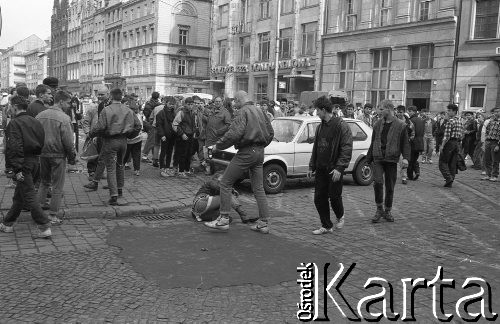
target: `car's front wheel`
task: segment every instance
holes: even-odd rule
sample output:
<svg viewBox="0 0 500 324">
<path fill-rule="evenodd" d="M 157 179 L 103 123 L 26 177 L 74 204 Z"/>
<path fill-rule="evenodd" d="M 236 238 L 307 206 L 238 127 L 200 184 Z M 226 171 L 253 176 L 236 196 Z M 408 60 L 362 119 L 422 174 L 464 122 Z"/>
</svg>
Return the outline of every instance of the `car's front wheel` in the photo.
<svg viewBox="0 0 500 324">
<path fill-rule="evenodd" d="M 264 167 L 263 172 L 263 177 L 264 177 L 263 181 L 264 189 L 267 194 L 274 194 L 278 193 L 282 191 L 285 185 L 286 179 L 286 174 L 284 170 L 280 165 L 274 164 L 269 164 Z"/>
<path fill-rule="evenodd" d="M 353 178 L 355 182 L 359 185 L 366 186 L 371 184 L 373 180 L 373 171 L 372 166 L 371 164 L 367 162 L 366 158 L 363 158 L 357 165 L 354 171 L 353 172 Z"/>
</svg>

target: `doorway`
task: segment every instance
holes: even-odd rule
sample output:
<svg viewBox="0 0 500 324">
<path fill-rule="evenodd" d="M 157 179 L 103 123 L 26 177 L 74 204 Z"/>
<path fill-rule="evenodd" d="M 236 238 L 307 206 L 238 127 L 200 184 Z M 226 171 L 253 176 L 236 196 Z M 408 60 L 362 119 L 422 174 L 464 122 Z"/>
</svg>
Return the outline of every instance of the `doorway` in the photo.
<svg viewBox="0 0 500 324">
<path fill-rule="evenodd" d="M 407 81 L 407 88 L 406 103 L 407 107 L 410 106 L 416 106 L 419 111 L 423 109 L 429 109 L 430 105 L 431 84 L 431 80 L 413 80 L 411 81 Z"/>
</svg>

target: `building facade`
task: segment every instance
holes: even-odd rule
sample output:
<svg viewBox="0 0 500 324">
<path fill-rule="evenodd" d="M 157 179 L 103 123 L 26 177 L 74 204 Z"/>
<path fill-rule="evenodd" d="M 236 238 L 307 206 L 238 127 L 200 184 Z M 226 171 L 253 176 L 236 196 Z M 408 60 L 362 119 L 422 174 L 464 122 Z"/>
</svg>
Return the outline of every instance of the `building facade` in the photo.
<svg viewBox="0 0 500 324">
<path fill-rule="evenodd" d="M 450 101 L 450 90 L 453 86 L 453 64 L 459 0 L 442 0 L 438 1 L 416 0 L 328 0 L 326 6 L 326 24 L 323 39 L 323 72 L 321 76 L 321 90 L 328 91 L 334 89 L 345 90 L 352 102 L 361 105 L 368 102 L 377 105 L 382 99 L 391 99 L 397 104 L 414 105 L 421 109 L 426 108 L 432 111 L 442 111 Z"/>
<path fill-rule="evenodd" d="M 46 46 L 33 50 L 29 52 L 25 55 L 26 73 L 26 81 L 27 87 L 31 89 L 35 89 L 37 85 L 42 84 L 43 80 L 48 76 L 48 57 L 51 43 L 47 42 Z"/>
<path fill-rule="evenodd" d="M 58 78 L 60 87 L 65 88 L 67 85 L 67 59 L 68 27 L 68 9 L 69 7 L 68 0 L 54 0 L 52 17 L 51 18 L 51 40 L 50 73 L 49 71 L 50 76 Z"/>
<path fill-rule="evenodd" d="M 81 57 L 81 43 L 82 37 L 81 32 L 83 1 L 79 0 L 72 0 L 68 8 L 68 22 L 67 45 L 67 76 L 66 74 L 67 84 L 61 86 L 66 86 L 65 89 L 73 93 L 80 93 L 80 75 L 81 65 L 80 61 Z"/>
<path fill-rule="evenodd" d="M 121 76 L 121 41 L 122 19 L 122 4 L 120 0 L 109 0 L 104 11 L 105 33 L 104 65 L 105 69 L 104 82 L 111 88 L 116 88 L 125 89 L 125 80 Z"/>
<path fill-rule="evenodd" d="M 94 43 L 94 17 L 97 7 L 96 3 L 84 1 L 82 5 L 81 41 L 80 54 L 80 70 L 79 74 L 80 92 L 83 94 L 93 94 L 93 65 Z"/>
<path fill-rule="evenodd" d="M 321 41 L 324 28 L 324 16 L 319 13 L 324 12 L 326 0 L 282 0 L 278 13 L 278 0 L 216 0 L 213 7 L 211 71 L 211 82 L 214 93 L 221 95 L 233 96 L 236 91 L 241 90 L 247 91 L 254 99 L 297 99 L 302 91 L 318 90 L 322 47 Z M 278 55 L 278 77 L 275 81 L 276 51 Z M 276 84 L 277 98 L 273 98 Z"/>
<path fill-rule="evenodd" d="M 96 95 L 98 90 L 104 83 L 104 79 L 105 69 L 104 65 L 105 59 L 105 9 L 106 7 L 105 0 L 100 0 L 96 2 L 96 11 L 94 17 L 94 28 L 89 32 L 93 34 L 93 45 L 92 80 L 92 90 L 94 95 Z"/>
<path fill-rule="evenodd" d="M 460 23 L 460 37 L 458 38 L 456 64 L 455 90 L 453 94 L 461 109 L 468 110 L 477 110 L 481 109 L 488 112 L 494 107 L 500 107 L 500 29 L 499 22 L 500 0 L 463 0 Z"/>
</svg>

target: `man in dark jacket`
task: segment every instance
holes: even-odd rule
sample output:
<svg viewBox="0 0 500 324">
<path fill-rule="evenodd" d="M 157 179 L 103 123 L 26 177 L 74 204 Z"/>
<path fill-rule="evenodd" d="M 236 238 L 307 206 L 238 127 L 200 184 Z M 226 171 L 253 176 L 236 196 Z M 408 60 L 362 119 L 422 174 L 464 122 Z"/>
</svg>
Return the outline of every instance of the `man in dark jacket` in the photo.
<svg viewBox="0 0 500 324">
<path fill-rule="evenodd" d="M 439 153 L 442 145 L 443 140 L 446 127 L 447 119 L 444 117 L 446 117 L 446 113 L 445 112 L 441 112 L 437 117 L 438 119 L 436 123 L 436 130 L 435 134 L 436 142 L 436 153 Z"/>
<path fill-rule="evenodd" d="M 36 194 L 33 179 L 33 175 L 38 172 L 39 164 L 39 159 L 44 143 L 45 134 L 42 125 L 34 118 L 27 114 L 28 101 L 18 95 L 10 100 L 17 118 L 11 120 L 6 130 L 6 163 L 12 168 L 15 175 L 16 186 L 13 199 L 13 203 L 11 207 L 0 226 L 0 232 L 12 233 L 14 224 L 18 218 L 24 206 L 30 210 L 32 218 L 38 225 L 40 232 L 36 237 L 47 238 L 52 235 L 49 220 L 43 212 Z"/>
<path fill-rule="evenodd" d="M 465 116 L 466 120 L 464 126 L 464 137 L 462 143 L 463 155 L 466 159 L 468 155 L 472 159 L 475 148 L 476 139 L 476 135 L 478 128 L 477 122 L 474 117 L 474 113 L 471 111 L 465 111 Z"/>
<path fill-rule="evenodd" d="M 344 170 L 348 167 L 352 156 L 352 149 L 353 143 L 352 134 L 349 127 L 342 117 L 337 117 L 333 109 L 333 104 L 326 96 L 322 96 L 314 102 L 318 117 L 322 120 L 316 131 L 309 167 L 309 176 L 315 175 L 315 186 L 314 203 L 319 214 L 322 226 L 318 229 L 313 231 L 314 235 L 328 234 L 333 232 L 333 224 L 330 218 L 330 211 L 329 200 L 337 219 L 336 228 L 341 229 L 344 224 L 344 208 L 342 199 L 343 179 Z"/>
<path fill-rule="evenodd" d="M 149 152 L 153 150 L 155 145 L 156 135 L 156 127 L 152 127 L 153 118 L 152 113 L 155 107 L 161 105 L 159 98 L 160 94 L 157 92 L 153 92 L 150 100 L 146 102 L 144 107 L 143 114 L 145 118 L 145 123 L 148 130 L 148 134 L 146 142 L 143 149 L 143 155 L 142 160 L 145 162 L 151 162 L 148 157 Z M 154 158 L 154 151 L 153 156 Z"/>
<path fill-rule="evenodd" d="M 374 124 L 372 136 L 372 141 L 367 156 L 367 162 L 373 163 L 374 181 L 375 200 L 377 207 L 376 213 L 372 220 L 373 223 L 378 223 L 383 216 L 389 223 L 394 221 L 391 211 L 393 200 L 394 189 L 397 178 L 398 163 L 402 154 L 403 158 L 403 167 L 408 165 L 408 159 L 410 155 L 410 147 L 408 139 L 408 131 L 405 123 L 394 116 L 394 104 L 389 100 L 383 100 L 379 106 L 379 115 L 382 117 Z M 384 179 L 385 181 L 385 202 L 384 199 Z"/>
<path fill-rule="evenodd" d="M 156 117 L 156 128 L 157 134 L 161 140 L 161 147 L 159 159 L 160 173 L 161 177 L 168 177 L 174 175 L 173 171 L 170 166 L 171 164 L 172 154 L 176 138 L 176 135 L 173 129 L 172 123 L 173 123 L 175 117 L 175 113 L 174 111 L 176 103 L 175 98 L 171 97 L 167 97 L 165 100 L 166 102 L 164 108 L 160 111 Z"/>
<path fill-rule="evenodd" d="M 41 112 L 47 109 L 53 101 L 53 96 L 51 88 L 46 85 L 42 84 L 37 86 L 35 90 L 36 100 L 29 104 L 27 112 L 30 116 L 35 117 Z"/>
<path fill-rule="evenodd" d="M 409 163 L 407 171 L 408 179 L 411 180 L 417 180 L 420 175 L 420 168 L 418 160 L 421 152 L 423 152 L 424 148 L 424 137 L 425 123 L 423 119 L 418 115 L 417 107 L 413 106 L 409 106 L 408 110 L 410 117 L 411 122 L 414 124 L 414 130 L 415 136 L 410 142 L 410 146 L 411 150 Z"/>
<path fill-rule="evenodd" d="M 178 112 L 172 124 L 174 132 L 176 133 L 178 137 L 175 144 L 175 150 L 178 161 L 177 161 L 179 168 L 179 176 L 186 177 L 190 174 L 190 170 L 191 158 L 193 154 L 195 132 L 196 132 L 194 104 L 194 100 L 190 97 L 185 99 L 183 108 Z"/>
<path fill-rule="evenodd" d="M 208 147 L 216 144 L 216 143 L 228 130 L 230 126 L 232 118 L 229 112 L 223 105 L 223 99 L 220 97 L 216 97 L 214 101 L 214 105 L 207 118 L 206 127 L 206 147 Z M 210 159 L 207 159 L 206 172 L 209 173 L 214 167 L 210 161 Z"/>
<path fill-rule="evenodd" d="M 232 123 L 229 129 L 225 134 L 215 145 L 208 149 L 218 150 L 222 150 L 234 145 L 238 151 L 227 167 L 220 182 L 221 199 L 220 216 L 214 221 L 205 223 L 205 225 L 211 228 L 223 231 L 229 231 L 229 215 L 231 208 L 231 193 L 233 185 L 236 181 L 242 178 L 246 171 L 250 172 L 251 184 L 259 211 L 259 220 L 252 224 L 251 229 L 265 234 L 269 233 L 268 223 L 269 213 L 267 200 L 263 186 L 263 171 L 264 149 L 272 140 L 274 136 L 274 131 L 270 122 L 264 112 L 249 101 L 248 94 L 243 91 L 238 91 L 235 96 L 235 105 L 241 108 L 238 115 Z"/>
</svg>

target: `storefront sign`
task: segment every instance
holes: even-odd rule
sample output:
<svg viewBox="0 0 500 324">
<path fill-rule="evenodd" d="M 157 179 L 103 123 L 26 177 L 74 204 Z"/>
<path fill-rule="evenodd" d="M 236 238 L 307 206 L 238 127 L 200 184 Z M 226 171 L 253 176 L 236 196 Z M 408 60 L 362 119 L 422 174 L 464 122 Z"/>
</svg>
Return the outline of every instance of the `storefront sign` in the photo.
<svg viewBox="0 0 500 324">
<path fill-rule="evenodd" d="M 247 73 L 250 71 L 256 72 L 263 71 L 273 71 L 275 68 L 275 62 L 262 62 L 249 65 L 238 65 L 234 66 L 230 65 L 223 66 L 219 66 L 211 68 L 211 74 L 224 74 L 237 72 L 238 73 Z M 297 59 L 285 60 L 278 62 L 278 69 L 286 69 L 306 67 L 310 67 L 311 65 L 310 58 L 301 58 Z"/>
</svg>

